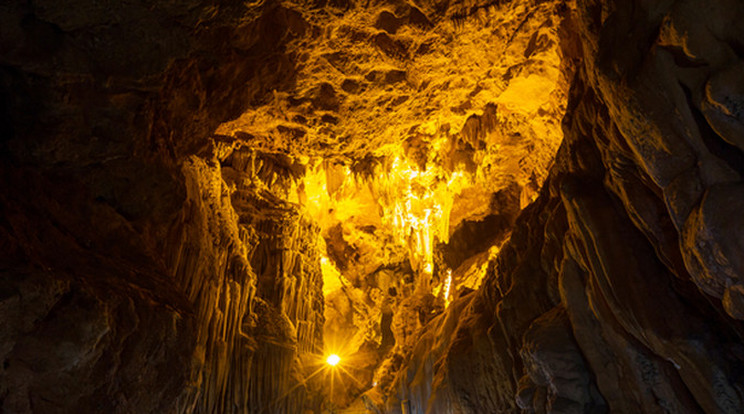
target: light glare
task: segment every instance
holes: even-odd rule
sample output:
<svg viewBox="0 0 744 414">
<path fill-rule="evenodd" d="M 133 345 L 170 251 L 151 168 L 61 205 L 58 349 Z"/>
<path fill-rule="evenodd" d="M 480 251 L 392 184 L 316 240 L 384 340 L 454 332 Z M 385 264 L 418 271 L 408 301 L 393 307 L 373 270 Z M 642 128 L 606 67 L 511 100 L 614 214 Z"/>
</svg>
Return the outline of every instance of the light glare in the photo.
<svg viewBox="0 0 744 414">
<path fill-rule="evenodd" d="M 339 356 L 335 354 L 332 354 L 328 356 L 326 360 L 327 363 L 332 366 L 336 366 L 340 361 L 340 357 Z"/>
</svg>

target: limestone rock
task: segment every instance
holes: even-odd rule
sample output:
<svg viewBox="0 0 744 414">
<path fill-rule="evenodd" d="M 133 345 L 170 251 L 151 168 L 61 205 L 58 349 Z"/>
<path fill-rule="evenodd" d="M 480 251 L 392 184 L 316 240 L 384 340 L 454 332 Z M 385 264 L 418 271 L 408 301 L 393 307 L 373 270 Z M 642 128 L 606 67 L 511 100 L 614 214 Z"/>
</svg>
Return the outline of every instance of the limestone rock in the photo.
<svg viewBox="0 0 744 414">
<path fill-rule="evenodd" d="M 12 413 L 288 413 L 333 411 L 344 405 L 380 413 L 500 412 L 743 413 L 744 328 L 743 196 L 744 158 L 743 4 L 735 0 L 649 2 L 640 0 L 410 2 L 406 1 L 239 1 L 121 2 L 37 0 L 0 5 L 0 411 Z M 325 366 L 326 353 L 343 353 L 340 367 Z"/>
</svg>

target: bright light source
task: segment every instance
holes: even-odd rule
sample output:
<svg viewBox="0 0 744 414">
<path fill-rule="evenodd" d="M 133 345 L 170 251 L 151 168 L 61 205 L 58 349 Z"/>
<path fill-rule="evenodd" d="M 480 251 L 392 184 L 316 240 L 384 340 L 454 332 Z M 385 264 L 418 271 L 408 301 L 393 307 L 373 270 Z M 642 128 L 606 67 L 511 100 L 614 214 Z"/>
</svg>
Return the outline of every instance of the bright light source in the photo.
<svg viewBox="0 0 744 414">
<path fill-rule="evenodd" d="M 327 363 L 332 366 L 336 366 L 340 361 L 340 357 L 339 356 L 335 354 L 332 354 L 328 356 L 326 360 Z"/>
</svg>

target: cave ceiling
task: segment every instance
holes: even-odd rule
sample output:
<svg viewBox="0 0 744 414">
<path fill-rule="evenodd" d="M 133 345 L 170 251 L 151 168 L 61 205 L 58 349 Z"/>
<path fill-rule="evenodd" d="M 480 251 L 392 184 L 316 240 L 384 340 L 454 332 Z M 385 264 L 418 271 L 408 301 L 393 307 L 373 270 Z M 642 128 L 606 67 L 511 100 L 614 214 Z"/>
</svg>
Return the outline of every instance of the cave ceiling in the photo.
<svg viewBox="0 0 744 414">
<path fill-rule="evenodd" d="M 244 182 L 230 165 L 235 157 L 250 157 L 253 177 L 283 199 L 302 205 L 329 241 L 335 228 L 354 241 L 348 246 L 358 258 L 350 261 L 334 246 L 330 259 L 356 280 L 381 267 L 410 258 L 414 271 L 433 271 L 433 245 L 446 242 L 462 222 L 478 222 L 495 215 L 512 216 L 536 197 L 561 140 L 560 120 L 565 109 L 571 64 L 562 58 L 560 43 L 561 20 L 558 2 L 542 2 L 534 7 L 522 3 L 451 6 L 430 3 L 378 2 L 365 6 L 309 8 L 286 2 L 284 14 L 290 29 L 287 54 L 293 63 L 290 85 L 274 90 L 264 103 L 217 127 L 214 138 L 214 153 L 227 169 L 223 175 L 232 186 Z M 449 258 L 449 268 L 460 264 L 462 258 Z"/>
</svg>

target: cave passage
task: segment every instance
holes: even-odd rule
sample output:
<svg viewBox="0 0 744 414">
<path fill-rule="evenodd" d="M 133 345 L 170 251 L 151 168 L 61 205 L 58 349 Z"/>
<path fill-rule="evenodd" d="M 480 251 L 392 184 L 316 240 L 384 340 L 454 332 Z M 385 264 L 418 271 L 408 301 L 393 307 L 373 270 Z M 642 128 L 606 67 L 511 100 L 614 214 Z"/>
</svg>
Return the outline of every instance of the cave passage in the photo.
<svg viewBox="0 0 744 414">
<path fill-rule="evenodd" d="M 288 47 L 299 56 L 293 89 L 277 92 L 266 105 L 256 107 L 216 129 L 231 145 L 219 153 L 224 179 L 237 195 L 250 183 L 280 199 L 317 229 L 317 253 L 305 259 L 319 262 L 323 286 L 324 323 L 313 352 L 304 358 L 306 378 L 321 376 L 318 387 L 326 390 L 326 403 L 336 407 L 363 406 L 360 396 L 389 392 L 401 361 L 410 357 L 420 331 L 461 295 L 478 289 L 489 265 L 507 238 L 519 212 L 536 198 L 563 136 L 560 127 L 567 100 L 570 67 L 562 63 L 559 37 L 560 17 L 555 14 L 556 2 L 531 8 L 515 5 L 486 8 L 467 19 L 441 15 L 426 16 L 413 5 L 399 6 L 393 14 L 387 6 L 353 9 L 339 15 L 317 15 L 306 24 L 322 26 L 328 35 L 310 40 L 301 37 Z M 331 369 L 316 362 L 337 354 L 342 358 Z M 374 32 L 368 42 L 360 42 L 353 33 Z M 293 319 L 298 327 L 317 322 Z M 236 168 L 235 158 L 247 159 Z"/>
<path fill-rule="evenodd" d="M 741 162 L 744 149 L 744 4 L 738 0 L 656 2 L 644 0 L 308 0 L 121 2 L 34 0 L 0 5 L 0 412 L 17 414 L 96 413 L 178 414 L 703 413 L 744 413 L 744 188 Z"/>
</svg>

